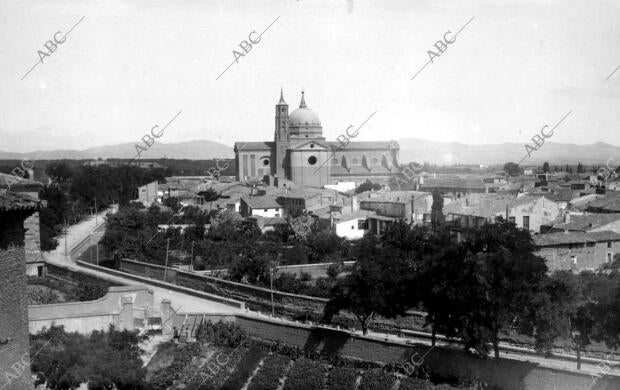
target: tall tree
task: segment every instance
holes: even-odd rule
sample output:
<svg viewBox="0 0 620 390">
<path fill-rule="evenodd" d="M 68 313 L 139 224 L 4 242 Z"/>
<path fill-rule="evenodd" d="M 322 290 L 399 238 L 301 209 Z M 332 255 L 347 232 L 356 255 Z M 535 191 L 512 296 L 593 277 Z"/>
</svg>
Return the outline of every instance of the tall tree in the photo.
<svg viewBox="0 0 620 390">
<path fill-rule="evenodd" d="M 431 223 L 434 230 L 437 230 L 444 223 L 445 219 L 443 212 L 443 205 L 444 201 L 438 190 L 435 188 L 432 194 L 433 200 L 431 211 Z"/>
<path fill-rule="evenodd" d="M 472 348 L 481 354 L 487 355 L 491 344 L 496 357 L 499 357 L 499 335 L 501 331 L 508 331 L 510 327 L 528 314 L 527 308 L 539 290 L 548 269 L 543 259 L 533 254 L 534 247 L 529 232 L 519 228 L 499 217 L 495 223 L 485 225 L 468 233 L 464 246 L 468 253 L 464 260 L 458 284 L 468 287 L 463 289 L 461 297 L 462 301 L 466 305 L 461 332 L 461 336 L 466 348 Z"/>
<path fill-rule="evenodd" d="M 518 164 L 517 164 L 513 162 L 509 162 L 505 164 L 504 165 L 504 171 L 510 176 L 516 176 L 520 174 L 521 170 Z"/>
<path fill-rule="evenodd" d="M 542 168 L 544 173 L 550 172 L 549 171 L 549 163 L 545 161 Z"/>
</svg>

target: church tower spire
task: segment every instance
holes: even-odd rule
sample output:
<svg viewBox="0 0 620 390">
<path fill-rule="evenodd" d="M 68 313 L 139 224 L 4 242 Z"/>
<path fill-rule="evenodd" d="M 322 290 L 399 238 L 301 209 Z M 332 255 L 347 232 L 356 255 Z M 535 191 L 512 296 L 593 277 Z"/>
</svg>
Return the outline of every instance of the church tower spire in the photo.
<svg viewBox="0 0 620 390">
<path fill-rule="evenodd" d="M 307 106 L 305 100 L 304 93 L 305 95 L 304 90 L 302 90 L 301 95 L 302 95 L 301 98 L 300 104 L 299 108 L 307 108 Z"/>
<path fill-rule="evenodd" d="M 274 141 L 286 141 L 288 138 L 288 105 L 285 101 L 283 95 L 283 91 L 281 87 L 280 101 L 275 106 L 276 113 L 275 114 L 275 124 Z"/>
</svg>

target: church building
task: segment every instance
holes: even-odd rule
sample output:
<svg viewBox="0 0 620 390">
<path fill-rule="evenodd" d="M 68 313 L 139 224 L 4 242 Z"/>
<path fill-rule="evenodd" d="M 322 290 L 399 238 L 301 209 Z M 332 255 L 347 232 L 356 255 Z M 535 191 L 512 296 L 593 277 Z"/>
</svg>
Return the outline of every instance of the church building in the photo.
<svg viewBox="0 0 620 390">
<path fill-rule="evenodd" d="M 395 141 L 359 142 L 329 142 L 325 140 L 321 123 L 317 114 L 308 107 L 302 90 L 299 107 L 290 113 L 281 91 L 280 99 L 275 108 L 275 121 L 274 142 L 236 142 L 234 148 L 238 181 L 261 180 L 278 187 L 298 188 L 307 187 L 322 187 L 327 184 L 353 181 L 358 183 L 368 180 L 379 183 L 387 183 L 390 177 L 400 172 L 397 163 L 399 147 Z M 350 127 L 349 134 L 355 134 L 355 129 Z"/>
</svg>

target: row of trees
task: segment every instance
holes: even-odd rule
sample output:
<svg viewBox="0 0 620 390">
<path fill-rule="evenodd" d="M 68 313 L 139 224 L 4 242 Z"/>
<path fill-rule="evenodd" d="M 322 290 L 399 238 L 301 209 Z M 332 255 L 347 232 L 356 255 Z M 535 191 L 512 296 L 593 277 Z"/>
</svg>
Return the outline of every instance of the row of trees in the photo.
<svg viewBox="0 0 620 390">
<path fill-rule="evenodd" d="M 285 265 L 324 262 L 337 262 L 350 259 L 350 243 L 331 232 L 322 228 L 310 217 L 306 215 L 291 219 L 288 224 L 280 225 L 273 231 L 262 234 L 253 219 L 245 220 L 236 213 L 227 211 L 206 213 L 196 207 L 186 207 L 176 212 L 162 210 L 155 205 L 146 210 L 133 205 L 119 209 L 118 213 L 109 216 L 107 229 L 102 241 L 103 247 L 110 258 L 115 252 L 117 257 L 123 257 L 164 265 L 166 256 L 166 247 L 169 248 L 169 264 L 176 263 L 193 264 L 195 269 L 213 269 L 228 268 L 231 280 L 245 280 L 252 283 L 265 285 L 269 283 L 269 269 L 277 262 L 281 265 Z M 157 225 L 190 224 L 183 230 L 179 228 L 169 228 L 165 231 L 158 231 Z M 204 224 L 210 224 L 208 232 Z"/>
<path fill-rule="evenodd" d="M 436 333 L 461 340 L 466 350 L 486 356 L 493 349 L 496 358 L 499 354 L 499 343 L 502 336 L 528 335 L 540 352 L 548 353 L 554 345 L 569 344 L 577 353 L 578 359 L 583 350 L 592 340 L 603 341 L 611 348 L 617 348 L 620 339 L 620 274 L 615 268 L 576 275 L 567 271 L 556 272 L 550 275 L 543 259 L 533 254 L 534 249 L 529 232 L 518 228 L 512 223 L 499 219 L 497 223 L 464 232 L 466 239 L 457 244 L 446 228 L 409 227 L 406 223 L 393 224 L 380 239 L 372 235 L 365 236 L 354 250 L 357 262 L 351 273 L 338 282 L 326 307 L 323 320 L 327 322 L 342 309 L 351 312 L 358 318 L 364 333 L 375 314 L 392 318 L 413 308 L 427 312 L 426 321 L 432 330 L 434 344 Z"/>
<path fill-rule="evenodd" d="M 164 169 L 145 169 L 129 166 L 111 167 L 107 166 L 93 167 L 84 166 L 72 167 L 64 162 L 49 164 L 46 169 L 46 174 L 53 179 L 53 183 L 43 188 L 38 196 L 47 202 L 47 207 L 42 210 L 40 215 L 41 229 L 41 245 L 43 250 L 50 250 L 55 248 L 59 243 L 53 238 L 61 232 L 64 224 L 77 222 L 90 213 L 108 208 L 113 203 L 127 204 L 138 196 L 136 192 L 137 187 L 156 180 L 164 180 Z"/>
</svg>

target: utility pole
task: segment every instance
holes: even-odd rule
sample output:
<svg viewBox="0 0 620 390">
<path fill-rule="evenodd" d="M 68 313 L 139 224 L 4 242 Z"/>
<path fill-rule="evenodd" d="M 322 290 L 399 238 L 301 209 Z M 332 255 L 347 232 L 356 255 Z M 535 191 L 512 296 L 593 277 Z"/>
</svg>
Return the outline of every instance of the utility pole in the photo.
<svg viewBox="0 0 620 390">
<path fill-rule="evenodd" d="M 193 239 L 191 243 L 191 247 L 190 264 L 190 270 L 193 271 L 194 271 L 193 262 L 193 251 L 194 243 Z"/>
<path fill-rule="evenodd" d="M 166 282 L 166 278 L 168 265 L 168 258 L 169 242 L 169 238 L 167 239 L 166 254 L 165 262 L 164 277 L 164 282 Z"/>
<path fill-rule="evenodd" d="M 270 279 L 271 297 L 272 315 L 272 317 L 275 317 L 274 301 L 273 292 L 273 274 L 274 268 L 272 265 L 272 267 L 270 270 Z"/>
<path fill-rule="evenodd" d="M 99 262 L 98 249 L 98 242 L 96 245 L 96 256 L 97 266 L 99 266 Z"/>
<path fill-rule="evenodd" d="M 98 214 L 97 206 L 96 197 L 94 198 L 95 206 L 95 218 L 96 222 L 95 226 L 97 226 L 97 212 Z"/>
<path fill-rule="evenodd" d="M 67 244 L 68 230 L 68 224 L 66 218 L 65 221 L 65 255 L 68 256 Z"/>
</svg>

